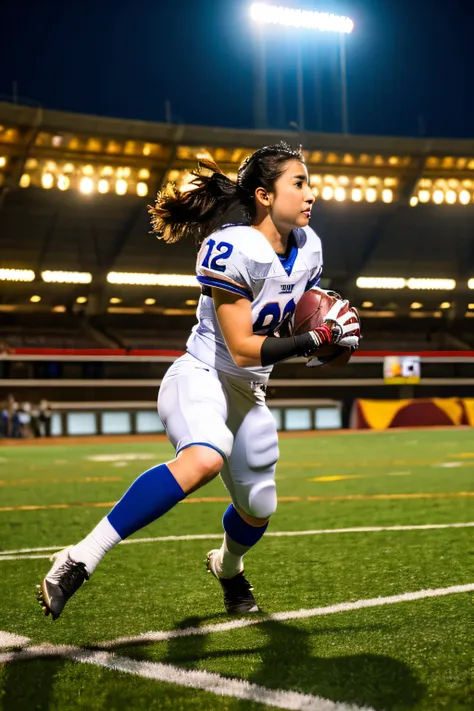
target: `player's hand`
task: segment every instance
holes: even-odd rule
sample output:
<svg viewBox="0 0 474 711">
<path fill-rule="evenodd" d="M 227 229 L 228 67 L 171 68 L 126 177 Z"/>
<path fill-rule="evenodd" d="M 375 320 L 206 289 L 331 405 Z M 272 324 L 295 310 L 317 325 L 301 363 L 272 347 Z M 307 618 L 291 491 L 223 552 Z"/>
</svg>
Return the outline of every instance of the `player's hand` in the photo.
<svg viewBox="0 0 474 711">
<path fill-rule="evenodd" d="M 333 339 L 329 342 L 345 347 L 349 347 L 355 349 L 359 348 L 360 336 L 360 319 L 357 311 L 354 307 L 346 308 L 350 303 L 346 300 L 338 299 L 327 314 L 323 325 L 327 325 L 331 330 Z"/>
<path fill-rule="evenodd" d="M 336 359 L 341 355 L 337 351 L 331 356 L 326 356 L 324 357 L 316 355 L 310 358 L 306 364 L 306 367 L 317 367 L 321 366 L 326 365 Z M 351 355 L 357 348 L 351 348 Z"/>
</svg>

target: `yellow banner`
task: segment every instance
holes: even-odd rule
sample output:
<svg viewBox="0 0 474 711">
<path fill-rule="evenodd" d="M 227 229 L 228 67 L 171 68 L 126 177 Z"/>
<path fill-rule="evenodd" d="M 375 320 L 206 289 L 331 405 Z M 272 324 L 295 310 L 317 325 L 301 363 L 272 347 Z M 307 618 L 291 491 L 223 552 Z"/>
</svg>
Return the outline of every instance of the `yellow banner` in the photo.
<svg viewBox="0 0 474 711">
<path fill-rule="evenodd" d="M 461 403 L 458 398 L 433 398 L 432 401 L 435 405 L 447 415 L 454 425 L 458 426 L 461 424 L 463 416 L 463 408 Z"/>
<path fill-rule="evenodd" d="M 464 398 L 462 401 L 466 413 L 467 419 L 469 426 L 474 427 L 474 399 L 470 398 Z"/>
<path fill-rule="evenodd" d="M 381 430 L 389 428 L 394 418 L 399 411 L 413 401 L 409 399 L 404 400 L 359 400 L 358 402 L 364 417 L 370 429 Z"/>
</svg>

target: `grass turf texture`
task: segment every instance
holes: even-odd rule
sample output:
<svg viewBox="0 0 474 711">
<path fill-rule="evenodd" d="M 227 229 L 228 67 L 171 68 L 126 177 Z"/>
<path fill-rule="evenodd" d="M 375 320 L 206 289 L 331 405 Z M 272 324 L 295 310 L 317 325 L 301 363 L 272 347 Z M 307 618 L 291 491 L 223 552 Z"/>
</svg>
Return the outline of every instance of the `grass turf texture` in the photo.
<svg viewBox="0 0 474 711">
<path fill-rule="evenodd" d="M 124 656 L 241 678 L 271 689 L 293 690 L 387 711 L 473 708 L 474 694 L 470 674 L 472 629 L 471 594 L 465 593 L 287 622 L 268 622 L 254 627 L 119 649 Z M 270 527 L 272 531 L 468 522 L 474 519 L 472 497 L 334 499 L 329 497 L 390 494 L 444 494 L 474 491 L 474 438 L 471 430 L 444 430 L 361 434 L 282 440 L 277 482 L 280 497 L 298 497 L 302 500 L 281 503 Z M 0 630 L 27 636 L 35 643 L 86 645 L 152 630 L 167 630 L 225 621 L 219 584 L 204 572 L 205 553 L 218 542 L 198 540 L 135 544 L 116 548 L 68 605 L 62 618 L 54 624 L 42 617 L 34 599 L 34 586 L 49 568 L 49 560 L 0 561 Z M 341 534 L 264 539 L 247 558 L 247 571 L 260 604 L 266 612 L 278 612 L 474 582 L 472 563 L 472 528 L 436 530 Z M 0 550 L 65 545 L 83 536 L 108 510 L 85 505 L 116 500 L 142 470 L 172 456 L 172 448 L 162 443 L 0 448 L 0 508 L 30 505 L 71 504 L 71 509 L 0 511 Z M 264 704 L 234 699 L 60 659 L 39 659 L 0 665 L 0 709 L 129 709 L 265 709 Z M 135 537 L 219 533 L 224 502 L 184 503 Z M 86 458 L 96 454 L 154 454 L 156 461 L 97 462 Z M 193 495 L 194 499 L 226 496 L 218 480 Z M 311 481 L 323 477 L 352 477 L 326 481 Z M 320 501 L 306 501 L 307 496 L 326 497 Z"/>
</svg>

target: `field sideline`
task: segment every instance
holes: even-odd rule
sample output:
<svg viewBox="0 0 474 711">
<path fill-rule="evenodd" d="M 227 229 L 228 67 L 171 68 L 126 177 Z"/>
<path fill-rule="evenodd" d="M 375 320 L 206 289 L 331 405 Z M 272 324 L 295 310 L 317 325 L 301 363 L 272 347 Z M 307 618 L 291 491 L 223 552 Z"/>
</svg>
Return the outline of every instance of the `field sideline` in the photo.
<svg viewBox="0 0 474 711">
<path fill-rule="evenodd" d="M 260 710 L 278 708 L 312 711 L 423 711 L 471 709 L 474 703 L 470 625 L 474 579 L 472 560 L 474 441 L 472 430 L 438 429 L 294 437 L 286 435 L 280 441 L 281 461 L 276 474 L 281 504 L 262 543 L 247 556 L 247 571 L 263 614 L 235 619 L 225 616 L 219 584 L 203 570 L 206 550 L 218 544 L 227 495 L 220 481 L 216 480 L 167 515 L 114 550 L 74 598 L 58 622 L 43 618 L 34 598 L 35 587 L 48 568 L 51 553 L 85 535 L 141 471 L 173 456 L 171 446 L 160 439 L 66 441 L 30 446 L 0 446 L 0 711 L 71 709 L 213 709 Z"/>
</svg>

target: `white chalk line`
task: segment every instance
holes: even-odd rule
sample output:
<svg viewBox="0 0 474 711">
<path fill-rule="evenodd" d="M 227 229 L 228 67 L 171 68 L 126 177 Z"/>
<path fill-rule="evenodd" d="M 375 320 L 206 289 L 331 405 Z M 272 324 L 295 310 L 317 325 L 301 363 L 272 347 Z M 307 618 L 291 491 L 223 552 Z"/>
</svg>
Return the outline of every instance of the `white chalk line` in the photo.
<svg viewBox="0 0 474 711">
<path fill-rule="evenodd" d="M 306 618 L 402 602 L 406 602 L 458 593 L 474 591 L 474 583 L 430 590 L 423 590 L 387 597 L 381 597 L 343 603 L 325 607 L 277 613 L 259 618 L 235 620 L 226 623 L 166 631 L 145 633 L 134 637 L 124 637 L 99 645 L 99 650 L 85 650 L 79 647 L 67 646 L 57 646 L 46 644 L 0 654 L 0 664 L 42 657 L 65 657 L 73 660 L 162 682 L 203 690 L 218 696 L 226 696 L 260 702 L 269 706 L 297 711 L 375 711 L 371 708 L 336 702 L 300 692 L 269 689 L 244 680 L 229 678 L 210 672 L 185 669 L 155 662 L 139 661 L 102 650 L 106 648 L 166 640 L 174 638 L 228 631 L 270 621 L 283 621 Z M 9 635 L 12 642 L 23 639 L 16 635 Z"/>
<path fill-rule="evenodd" d="M 460 523 L 409 525 L 404 525 L 380 527 L 362 527 L 331 529 L 321 529 L 298 531 L 282 531 L 278 532 L 267 531 L 264 537 L 287 537 L 352 533 L 364 533 L 398 531 L 432 530 L 474 527 L 474 522 L 462 522 Z M 56 552 L 68 546 L 51 546 L 0 551 L 0 560 L 10 560 L 44 558 L 51 557 L 47 551 Z M 138 538 L 122 541 L 120 545 L 129 545 L 147 543 L 158 543 L 176 541 L 187 541 L 221 539 L 223 534 L 219 533 L 215 534 L 193 534 L 177 536 Z M 29 555 L 43 552 L 46 553 L 38 555 Z"/>
<path fill-rule="evenodd" d="M 29 642 L 29 638 L 0 630 L 0 649 L 23 646 Z"/>
<path fill-rule="evenodd" d="M 210 634 L 224 632 L 239 629 L 266 622 L 296 620 L 380 606 L 402 602 L 407 602 L 459 593 L 474 591 L 474 583 L 462 585 L 457 585 L 444 588 L 420 590 L 387 597 L 379 597 L 335 604 L 330 606 L 276 613 L 258 617 L 232 620 L 232 621 L 199 627 L 191 627 L 175 630 L 168 630 L 143 633 L 136 636 L 124 637 L 95 645 L 103 650 L 119 646 L 138 644 L 145 642 L 158 642 L 175 638 Z"/>
<path fill-rule="evenodd" d="M 188 670 L 162 663 L 136 660 L 102 651 L 86 650 L 79 647 L 45 645 L 32 646 L 28 649 L 0 654 L 0 663 L 30 660 L 40 657 L 60 657 L 165 683 L 202 690 L 220 697 L 225 696 L 259 702 L 268 706 L 296 711 L 375 711 L 371 708 L 336 702 L 318 696 L 292 691 L 271 689 L 240 679 L 225 677 L 215 673 L 197 670 Z"/>
</svg>

